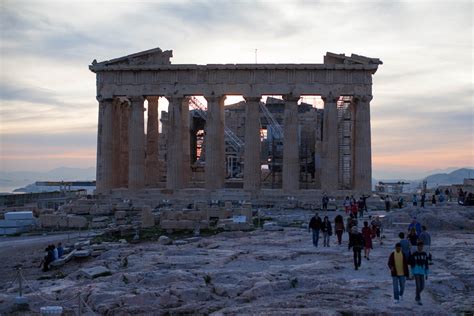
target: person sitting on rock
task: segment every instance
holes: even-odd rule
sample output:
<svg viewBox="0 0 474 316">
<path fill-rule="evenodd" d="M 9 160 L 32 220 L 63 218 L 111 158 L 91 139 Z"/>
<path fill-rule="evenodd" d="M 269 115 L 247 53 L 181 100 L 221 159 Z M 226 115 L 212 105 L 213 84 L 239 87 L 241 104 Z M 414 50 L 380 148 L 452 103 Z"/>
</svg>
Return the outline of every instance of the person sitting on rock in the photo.
<svg viewBox="0 0 474 316">
<path fill-rule="evenodd" d="M 64 253 L 64 249 L 61 242 L 59 242 L 57 247 L 58 257 L 59 258 L 61 258 L 62 257 Z"/>
<path fill-rule="evenodd" d="M 54 262 L 54 253 L 53 249 L 51 245 L 47 245 L 49 246 L 45 249 L 46 254 L 42 260 L 41 263 L 43 266 L 43 267 L 42 271 L 45 272 L 49 271 L 49 265 L 53 260 Z"/>
</svg>

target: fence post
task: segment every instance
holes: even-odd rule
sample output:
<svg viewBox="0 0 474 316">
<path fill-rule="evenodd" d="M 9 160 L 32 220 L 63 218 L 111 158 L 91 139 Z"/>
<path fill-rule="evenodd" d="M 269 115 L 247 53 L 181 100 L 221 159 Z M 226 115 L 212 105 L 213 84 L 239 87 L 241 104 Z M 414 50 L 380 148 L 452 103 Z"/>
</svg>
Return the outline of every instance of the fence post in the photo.
<svg viewBox="0 0 474 316">
<path fill-rule="evenodd" d="M 78 298 L 79 298 L 79 302 L 78 315 L 81 316 L 82 314 L 82 296 L 80 292 Z"/>
</svg>

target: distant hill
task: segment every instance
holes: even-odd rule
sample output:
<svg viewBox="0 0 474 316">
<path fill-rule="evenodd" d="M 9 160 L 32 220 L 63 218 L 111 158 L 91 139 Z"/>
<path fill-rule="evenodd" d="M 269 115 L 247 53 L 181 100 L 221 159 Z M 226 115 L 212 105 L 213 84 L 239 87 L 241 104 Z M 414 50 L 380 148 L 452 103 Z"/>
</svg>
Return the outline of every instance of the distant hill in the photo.
<svg viewBox="0 0 474 316">
<path fill-rule="evenodd" d="M 434 187 L 432 186 L 442 185 L 461 184 L 465 178 L 469 178 L 474 177 L 474 169 L 466 168 L 460 168 L 462 169 L 455 170 L 449 173 L 439 173 L 431 175 L 425 178 L 427 182 L 428 187 Z"/>
<path fill-rule="evenodd" d="M 95 180 L 96 174 L 94 167 L 86 168 L 78 168 L 60 167 L 44 172 L 24 171 L 8 172 L 0 171 L 0 192 L 11 192 L 15 189 L 31 184 L 37 181 L 82 181 Z"/>
</svg>

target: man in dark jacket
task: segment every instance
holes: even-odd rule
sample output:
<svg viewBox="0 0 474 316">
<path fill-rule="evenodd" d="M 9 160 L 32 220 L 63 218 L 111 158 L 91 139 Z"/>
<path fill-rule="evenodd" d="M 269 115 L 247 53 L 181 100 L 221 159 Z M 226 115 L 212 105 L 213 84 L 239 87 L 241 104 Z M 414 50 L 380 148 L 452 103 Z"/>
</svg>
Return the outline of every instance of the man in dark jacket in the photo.
<svg viewBox="0 0 474 316">
<path fill-rule="evenodd" d="M 423 250 L 424 245 L 422 241 L 419 241 L 417 245 L 417 250 L 410 257 L 409 262 L 411 266 L 412 273 L 414 276 L 416 284 L 416 294 L 415 301 L 420 305 L 422 305 L 420 295 L 424 288 L 425 284 L 425 279 L 428 279 L 428 273 L 429 269 L 428 256 Z"/>
<path fill-rule="evenodd" d="M 361 265 L 361 251 L 364 246 L 365 242 L 362 235 L 358 230 L 357 226 L 353 226 L 351 229 L 351 233 L 349 239 L 349 244 L 348 249 L 353 249 L 353 255 L 355 270 L 359 270 L 358 269 Z"/>
<path fill-rule="evenodd" d="M 313 245 L 318 248 L 319 234 L 322 225 L 322 221 L 317 212 L 311 219 L 308 228 L 308 232 L 309 232 L 311 228 L 312 232 L 312 235 Z"/>
<path fill-rule="evenodd" d="M 402 250 L 401 244 L 397 243 L 395 246 L 395 251 L 393 251 L 389 257 L 388 266 L 390 269 L 393 282 L 394 302 L 399 304 L 399 301 L 403 299 L 404 290 L 406 278 L 409 276 L 408 263 L 407 264 L 408 258 L 407 259 L 401 250 Z"/>
</svg>

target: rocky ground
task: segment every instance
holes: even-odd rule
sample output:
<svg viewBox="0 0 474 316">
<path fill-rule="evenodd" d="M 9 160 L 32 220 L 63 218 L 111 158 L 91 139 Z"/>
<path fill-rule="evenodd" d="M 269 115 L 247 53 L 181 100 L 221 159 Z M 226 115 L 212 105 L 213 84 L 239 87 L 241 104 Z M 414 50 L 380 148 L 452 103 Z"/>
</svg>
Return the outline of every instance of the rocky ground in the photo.
<svg viewBox="0 0 474 316">
<path fill-rule="evenodd" d="M 327 248 L 312 246 L 310 233 L 300 224 L 310 219 L 311 213 L 304 211 L 270 211 L 265 214 L 284 227 L 279 230 L 268 231 L 260 229 L 248 232 L 226 232 L 207 237 L 184 239 L 171 245 L 162 245 L 156 242 L 146 242 L 117 246 L 96 257 L 68 263 L 59 270 L 43 274 L 37 267 L 42 253 L 37 240 L 33 239 L 29 252 L 26 247 L 18 251 L 11 239 L 0 241 L 0 250 L 4 263 L 0 271 L 0 314 L 12 313 L 12 303 L 18 289 L 18 283 L 10 284 L 14 277 L 13 266 L 19 263 L 24 264 L 24 274 L 29 286 L 25 291 L 32 311 L 38 311 L 42 305 L 61 305 L 71 314 L 78 304 L 77 294 L 81 293 L 84 300 L 94 313 L 104 315 L 152 314 L 157 315 L 205 314 L 220 315 L 248 314 L 269 315 L 344 315 L 359 314 L 412 315 L 448 315 L 474 312 L 474 208 L 463 208 L 451 205 L 423 210 L 408 208 L 389 213 L 384 219 L 384 245 L 375 242 L 369 261 L 363 258 L 361 269 L 355 272 L 352 261 L 352 252 L 347 250 L 347 233 L 342 246 L 337 246 L 335 236 L 331 237 L 331 247 Z M 406 225 L 414 214 L 430 229 L 434 243 L 432 250 L 434 261 L 425 290 L 422 294 L 423 306 L 416 305 L 414 299 L 415 281 L 407 281 L 404 301 L 395 305 L 392 298 L 392 282 L 386 262 L 397 240 L 398 231 L 406 231 Z M 110 270 L 111 274 L 91 279 L 84 277 L 80 269 L 102 266 Z M 330 211 L 329 215 L 331 219 L 337 214 Z"/>
</svg>

